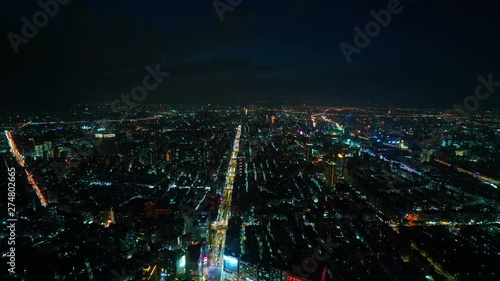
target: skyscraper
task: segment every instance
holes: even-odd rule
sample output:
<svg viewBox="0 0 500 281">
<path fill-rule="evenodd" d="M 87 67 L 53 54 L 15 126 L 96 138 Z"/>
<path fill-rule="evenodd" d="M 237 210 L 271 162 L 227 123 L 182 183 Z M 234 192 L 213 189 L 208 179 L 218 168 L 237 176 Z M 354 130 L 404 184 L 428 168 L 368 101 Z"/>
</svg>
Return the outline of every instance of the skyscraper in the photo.
<svg viewBox="0 0 500 281">
<path fill-rule="evenodd" d="M 336 163 L 332 162 L 330 163 L 328 163 L 327 172 L 327 181 L 328 187 L 332 188 L 334 189 L 338 180 L 339 177 L 338 166 Z"/>
<path fill-rule="evenodd" d="M 337 155 L 337 163 L 339 167 L 338 169 L 339 171 L 339 177 L 340 179 L 344 179 L 344 177 L 345 161 L 346 161 L 344 152 L 342 152 Z"/>
<path fill-rule="evenodd" d="M 313 145 L 311 143 L 307 143 L 306 146 L 306 157 L 305 157 L 307 162 L 311 162 L 312 160 L 312 153 Z"/>
</svg>

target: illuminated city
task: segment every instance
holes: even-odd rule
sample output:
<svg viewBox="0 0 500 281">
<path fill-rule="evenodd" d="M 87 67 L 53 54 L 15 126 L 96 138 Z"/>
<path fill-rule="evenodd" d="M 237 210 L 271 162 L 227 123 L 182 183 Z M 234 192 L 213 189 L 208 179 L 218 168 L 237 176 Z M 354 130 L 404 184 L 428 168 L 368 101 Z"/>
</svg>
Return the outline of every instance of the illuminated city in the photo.
<svg viewBox="0 0 500 281">
<path fill-rule="evenodd" d="M 434 1 L 390 0 L 272 0 L 141 1 L 127 0 L 35 0 L 2 2 L 3 66 L 0 109 L 0 154 L 3 173 L 0 177 L 0 255 L 2 281 L 451 281 L 500 281 L 500 1 L 488 0 Z"/>
<path fill-rule="evenodd" d="M 6 128 L 2 150 L 6 164 L 18 167 L 18 202 L 22 201 L 19 223 L 34 226 L 22 236 L 34 258 L 51 256 L 62 265 L 70 263 L 73 267 L 59 266 L 42 269 L 32 263 L 20 277 L 26 278 L 35 271 L 46 279 L 73 276 L 78 280 L 108 280 L 125 268 L 128 280 L 185 280 L 317 280 L 339 276 L 362 279 L 370 272 L 379 278 L 403 280 L 409 274 L 432 280 L 455 280 L 470 275 L 472 279 L 488 272 L 493 279 L 498 258 L 499 208 L 498 169 L 493 159 L 500 143 L 496 140 L 500 133 L 496 112 L 484 112 L 472 122 L 462 123 L 458 115 L 453 123 L 443 119 L 441 112 L 422 114 L 419 110 L 398 108 L 391 109 L 305 106 L 273 108 L 261 106 L 229 107 L 209 106 L 176 108 L 155 105 L 157 111 L 152 119 L 142 115 L 155 109 L 145 109 L 134 119 L 41 120 L 26 123 L 26 115 Z M 83 105 L 73 108 L 68 116 L 98 116 L 104 107 Z M 484 132 L 478 145 L 468 142 L 466 136 Z M 465 257 L 471 260 L 471 267 L 459 267 L 454 259 Z M 449 251 L 457 253 L 452 256 L 442 255 Z"/>
</svg>

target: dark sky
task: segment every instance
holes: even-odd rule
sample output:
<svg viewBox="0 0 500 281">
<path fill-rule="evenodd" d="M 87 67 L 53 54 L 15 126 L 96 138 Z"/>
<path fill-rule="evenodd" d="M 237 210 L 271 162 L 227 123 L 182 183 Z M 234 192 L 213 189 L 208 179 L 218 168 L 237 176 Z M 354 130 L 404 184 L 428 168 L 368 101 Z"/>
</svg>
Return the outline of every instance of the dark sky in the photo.
<svg viewBox="0 0 500 281">
<path fill-rule="evenodd" d="M 224 21 L 220 20 L 211 0 L 72 0 L 60 7 L 58 13 L 25 44 L 19 44 L 19 53 L 15 54 L 7 35 L 11 31 L 21 36 L 24 15 L 32 22 L 33 14 L 41 9 L 37 1 L 1 0 L 2 20 L 2 64 L 5 69 L 2 79 L 2 106 L 29 110 L 37 108 L 62 109 L 77 102 L 112 101 L 142 82 L 145 66 L 159 64 L 171 74 L 155 90 L 148 93 L 144 103 L 166 102 L 240 104 L 264 99 L 279 102 L 315 101 L 323 104 L 429 106 L 451 107 L 455 103 L 462 103 L 465 97 L 473 95 L 479 74 L 486 77 L 491 73 L 494 81 L 500 81 L 500 4 L 495 0 L 459 0 L 453 1 L 401 0 L 402 12 L 392 16 L 391 22 L 358 54 L 353 54 L 351 64 L 347 62 L 339 46 L 343 41 L 354 46 L 354 27 L 364 28 L 373 18 L 369 11 L 387 9 L 388 0 L 244 0 L 230 12 L 224 13 Z M 500 87 L 480 107 L 499 106 Z"/>
</svg>

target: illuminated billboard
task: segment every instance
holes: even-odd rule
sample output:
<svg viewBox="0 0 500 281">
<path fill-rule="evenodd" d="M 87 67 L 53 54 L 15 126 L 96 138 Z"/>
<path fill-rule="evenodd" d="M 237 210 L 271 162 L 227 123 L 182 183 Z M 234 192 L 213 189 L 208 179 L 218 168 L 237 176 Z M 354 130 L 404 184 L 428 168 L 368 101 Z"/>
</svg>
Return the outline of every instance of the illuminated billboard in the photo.
<svg viewBox="0 0 500 281">
<path fill-rule="evenodd" d="M 179 260 L 178 264 L 179 266 L 179 268 L 184 268 L 186 264 L 186 259 L 184 254 Z"/>
<path fill-rule="evenodd" d="M 238 259 L 237 259 L 233 257 L 224 255 L 223 258 L 223 267 L 225 271 L 232 272 L 237 272 L 238 268 Z"/>
<path fill-rule="evenodd" d="M 115 137 L 115 134 L 105 134 L 97 133 L 99 134 L 94 134 L 96 138 L 111 138 Z"/>
<path fill-rule="evenodd" d="M 184 254 L 182 257 L 178 259 L 176 264 L 177 266 L 177 273 L 182 272 L 185 270 L 186 264 L 186 258 Z"/>
</svg>

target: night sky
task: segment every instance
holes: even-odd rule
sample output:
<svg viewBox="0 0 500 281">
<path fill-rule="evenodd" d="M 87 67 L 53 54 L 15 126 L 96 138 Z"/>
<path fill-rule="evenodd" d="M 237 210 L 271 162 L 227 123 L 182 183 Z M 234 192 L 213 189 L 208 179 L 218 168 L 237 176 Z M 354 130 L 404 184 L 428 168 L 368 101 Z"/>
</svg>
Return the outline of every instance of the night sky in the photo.
<svg viewBox="0 0 500 281">
<path fill-rule="evenodd" d="M 276 103 L 297 103 L 304 102 L 329 105 L 383 106 L 392 105 L 420 107 L 433 106 L 448 108 L 474 93 L 480 75 L 486 77 L 491 73 L 494 81 L 500 81 L 500 4 L 495 0 L 459 0 L 453 1 L 401 0 L 402 13 L 392 16 L 391 22 L 358 54 L 353 54 L 351 64 L 347 62 L 339 46 L 343 41 L 354 46 L 355 26 L 363 28 L 372 19 L 371 10 L 387 9 L 388 0 L 287 0 L 244 0 L 230 12 L 224 13 L 224 21 L 220 20 L 211 0 L 72 0 L 60 6 L 58 12 L 27 44 L 20 44 L 16 55 L 7 35 L 11 32 L 21 35 L 23 15 L 32 22 L 33 14 L 41 9 L 36 1 L 3 0 L 1 4 L 2 16 L 2 64 L 5 70 L 2 76 L 2 106 L 17 109 L 36 109 L 40 107 L 59 110 L 78 102 L 110 102 L 140 84 L 145 74 L 144 67 L 161 64 L 162 70 L 171 74 L 156 89 L 148 93 L 144 103 L 180 102 L 185 103 L 245 104 L 266 99 Z M 499 106 L 500 87 L 479 107 Z"/>
</svg>

